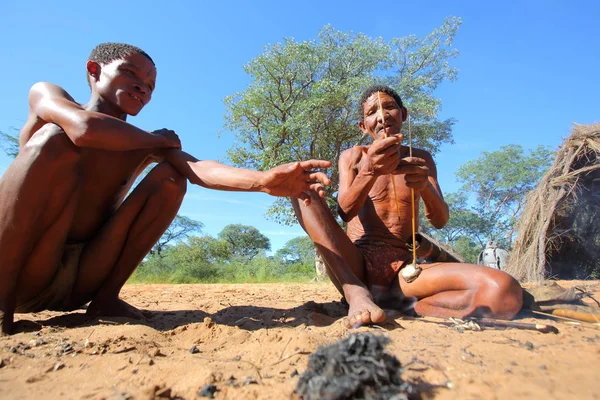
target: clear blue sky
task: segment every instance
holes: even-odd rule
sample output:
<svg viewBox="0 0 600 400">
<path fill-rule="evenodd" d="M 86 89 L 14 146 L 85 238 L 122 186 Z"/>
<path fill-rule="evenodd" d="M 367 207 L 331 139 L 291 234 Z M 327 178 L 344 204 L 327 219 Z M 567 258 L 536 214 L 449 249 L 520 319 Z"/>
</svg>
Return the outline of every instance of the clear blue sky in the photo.
<svg viewBox="0 0 600 400">
<path fill-rule="evenodd" d="M 36 81 L 49 81 L 62 86 L 78 101 L 85 102 L 90 98 L 83 67 L 93 46 L 106 41 L 127 42 L 144 48 L 154 59 L 158 68 L 157 87 L 152 101 L 131 123 L 148 130 L 165 127 L 176 130 L 182 140 L 185 150 L 199 158 L 226 161 L 226 151 L 233 143 L 233 135 L 223 130 L 224 97 L 245 89 L 249 81 L 241 66 L 262 52 L 264 46 L 292 36 L 298 41 L 314 39 L 322 26 L 330 24 L 337 30 L 359 32 L 387 40 L 412 34 L 423 36 L 440 25 L 446 16 L 458 16 L 464 20 L 454 43 L 461 55 L 452 63 L 460 70 L 457 82 L 442 85 L 435 95 L 442 99 L 442 118 L 455 117 L 458 121 L 454 130 L 455 144 L 444 146 L 436 159 L 442 188 L 446 193 L 459 189 L 453 174 L 466 160 L 478 157 L 483 150 L 498 150 L 502 145 L 517 143 L 529 149 L 541 144 L 556 148 L 569 133 L 572 123 L 600 122 L 600 80 L 597 75 L 600 62 L 600 1 L 534 1 L 506 2 L 465 1 L 362 2 L 292 1 L 177 1 L 163 2 L 135 1 L 5 1 L 0 8 L 0 131 L 21 127 L 27 115 L 27 92 Z M 228 223 L 253 225 L 270 238 L 274 251 L 288 240 L 304 233 L 299 226 L 287 227 L 266 220 L 262 215 L 273 199 L 264 194 L 246 194 L 211 191 L 198 187 L 190 187 L 180 213 L 205 223 L 205 233 L 215 235 Z M 0 174 L 4 171 L 11 160 L 2 153 L 0 157 Z"/>
</svg>

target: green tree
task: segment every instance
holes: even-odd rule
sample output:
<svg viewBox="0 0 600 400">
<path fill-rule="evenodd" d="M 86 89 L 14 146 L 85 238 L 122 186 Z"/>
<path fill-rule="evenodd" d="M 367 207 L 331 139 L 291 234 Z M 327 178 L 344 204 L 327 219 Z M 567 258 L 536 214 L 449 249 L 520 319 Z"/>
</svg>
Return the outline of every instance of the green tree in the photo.
<svg viewBox="0 0 600 400">
<path fill-rule="evenodd" d="M 224 227 L 222 231 L 218 235 L 219 239 L 223 240 L 227 245 L 233 257 L 242 260 L 249 261 L 261 252 L 270 250 L 270 243 L 269 239 L 254 227 L 240 224 L 231 224 Z"/>
<path fill-rule="evenodd" d="M 520 145 L 511 144 L 493 152 L 483 152 L 481 157 L 468 162 L 459 168 L 456 176 L 463 182 L 462 191 L 474 194 L 475 200 L 473 210 L 481 219 L 489 222 L 482 224 L 485 228 L 482 233 L 489 235 L 488 240 L 495 240 L 508 248 L 512 247 L 515 231 L 516 223 L 525 203 L 525 197 L 528 192 L 536 187 L 545 172 L 551 165 L 553 161 L 553 153 L 548 147 L 540 146 L 526 153 Z"/>
<path fill-rule="evenodd" d="M 190 282 L 214 280 L 218 274 L 218 264 L 230 259 L 231 254 L 230 249 L 227 243 L 209 236 L 195 237 L 193 236 L 188 238 L 187 242 L 183 242 L 174 247 L 169 249 L 165 258 L 168 264 L 173 266 L 174 273 L 171 278 L 174 283 L 186 283 Z"/>
<path fill-rule="evenodd" d="M 301 236 L 290 240 L 280 249 L 276 252 L 275 257 L 281 259 L 283 262 L 291 264 L 303 264 L 313 266 L 315 259 L 315 248 L 313 243 L 308 236 Z"/>
<path fill-rule="evenodd" d="M 235 144 L 229 151 L 229 157 L 234 165 L 263 170 L 285 162 L 314 158 L 331 160 L 333 165 L 329 173 L 332 179 L 327 198 L 330 208 L 336 213 L 334 193 L 338 190 L 339 180 L 337 162 L 342 152 L 352 146 L 366 143 L 367 139 L 357 127 L 357 98 L 362 90 L 372 83 L 384 83 L 398 90 L 410 110 L 414 136 L 414 145 L 436 152 L 442 143 L 452 143 L 453 119 L 439 120 L 438 115 L 442 103 L 432 94 L 441 82 L 454 80 L 458 73 L 449 63 L 458 53 L 451 45 L 461 22 L 459 18 L 448 18 L 442 25 L 423 38 L 413 36 L 394 38 L 387 42 L 380 38 L 373 39 L 365 35 L 337 31 L 330 26 L 323 27 L 316 40 L 298 42 L 290 38 L 274 45 L 267 46 L 264 52 L 246 64 L 244 68 L 251 81 L 247 88 L 226 98 L 225 103 L 227 109 L 225 128 L 235 132 Z M 280 223 L 291 223 L 295 221 L 288 199 L 278 199 L 267 213 Z"/>
<path fill-rule="evenodd" d="M 421 230 L 427 234 L 434 237 L 441 242 L 455 248 L 456 241 L 461 238 L 465 237 L 469 238 L 480 246 L 484 246 L 493 232 L 494 226 L 493 222 L 474 211 L 469 207 L 466 193 L 462 192 L 454 192 L 443 195 L 448 206 L 450 211 L 450 217 L 448 222 L 442 229 L 436 229 L 423 218 L 423 206 L 420 210 L 421 214 Z"/>
<path fill-rule="evenodd" d="M 204 225 L 201 222 L 193 220 L 185 216 L 177 215 L 170 225 L 152 249 L 150 253 L 151 255 L 155 254 L 160 257 L 162 253 L 169 244 L 176 243 L 182 241 L 192 233 L 200 233 Z"/>
<path fill-rule="evenodd" d="M 16 157 L 19 152 L 19 140 L 17 135 L 4 132 L 0 131 L 0 146 L 5 153 L 9 156 Z M 15 130 L 17 129 L 12 129 Z"/>
<path fill-rule="evenodd" d="M 474 242 L 470 237 L 466 236 L 459 236 L 453 243 L 452 247 L 465 261 L 467 263 L 477 264 L 477 260 L 480 253 L 483 249 L 483 246 L 479 244 Z"/>
</svg>

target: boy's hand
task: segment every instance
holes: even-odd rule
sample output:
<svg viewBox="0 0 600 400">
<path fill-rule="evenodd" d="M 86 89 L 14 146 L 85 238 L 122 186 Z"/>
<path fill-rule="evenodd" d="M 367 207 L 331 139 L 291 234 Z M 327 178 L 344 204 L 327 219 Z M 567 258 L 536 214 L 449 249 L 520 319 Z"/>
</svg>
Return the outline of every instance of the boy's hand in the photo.
<svg viewBox="0 0 600 400">
<path fill-rule="evenodd" d="M 405 174 L 404 178 L 406 186 L 420 192 L 426 187 L 429 181 L 429 169 L 426 165 L 426 161 L 424 159 L 416 157 L 405 157 L 400 160 L 398 165 L 393 174 Z"/>
<path fill-rule="evenodd" d="M 166 143 L 164 147 L 169 148 L 174 148 L 181 149 L 181 143 L 179 138 L 177 134 L 172 130 L 167 129 L 163 128 L 151 132 L 152 135 L 161 136 L 166 139 Z"/>
<path fill-rule="evenodd" d="M 304 201 L 305 205 L 310 205 L 310 196 L 306 193 L 310 190 L 315 190 L 319 195 L 324 198 L 325 193 L 323 185 L 330 185 L 330 179 L 322 172 L 312 171 L 316 168 L 326 168 L 331 166 L 331 162 L 322 160 L 307 160 L 309 161 L 296 162 L 280 165 L 265 172 L 264 177 L 259 181 L 263 191 L 273 196 L 288 197 L 295 197 Z"/>
</svg>

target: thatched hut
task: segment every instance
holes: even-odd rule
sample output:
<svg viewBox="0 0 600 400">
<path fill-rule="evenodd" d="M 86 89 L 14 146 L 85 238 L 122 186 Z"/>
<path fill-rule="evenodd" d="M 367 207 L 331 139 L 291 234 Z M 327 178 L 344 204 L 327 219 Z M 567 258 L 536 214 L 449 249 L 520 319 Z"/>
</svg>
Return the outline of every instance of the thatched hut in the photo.
<svg viewBox="0 0 600 400">
<path fill-rule="evenodd" d="M 518 226 L 518 236 L 507 266 L 506 271 L 522 282 L 539 281 L 549 278 L 574 279 L 600 278 L 600 207 L 600 123 L 591 125 L 575 125 L 571 136 L 567 138 L 557 153 L 554 164 L 535 190 L 528 194 L 525 207 Z"/>
</svg>

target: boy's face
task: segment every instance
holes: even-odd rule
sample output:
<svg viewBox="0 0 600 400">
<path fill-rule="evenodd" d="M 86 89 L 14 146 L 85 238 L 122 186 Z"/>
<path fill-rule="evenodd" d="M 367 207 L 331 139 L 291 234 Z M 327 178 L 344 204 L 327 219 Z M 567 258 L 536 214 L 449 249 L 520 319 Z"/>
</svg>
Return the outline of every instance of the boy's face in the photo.
<svg viewBox="0 0 600 400">
<path fill-rule="evenodd" d="M 99 73 L 92 78 L 94 81 L 92 86 L 100 97 L 116 106 L 124 113 L 133 116 L 137 115 L 141 110 L 150 100 L 155 86 L 156 78 L 156 69 L 152 62 L 142 54 L 135 53 L 127 56 L 123 59 L 114 60 L 111 63 L 99 66 Z"/>
<path fill-rule="evenodd" d="M 362 132 L 372 137 L 376 140 L 382 139 L 391 135 L 397 134 L 401 132 L 402 124 L 406 117 L 406 110 L 404 107 L 400 108 L 392 96 L 386 93 L 380 92 L 375 92 L 363 103 L 363 120 L 359 121 L 358 125 Z M 382 120 L 380 108 L 380 100 L 383 111 L 384 117 Z"/>
</svg>

